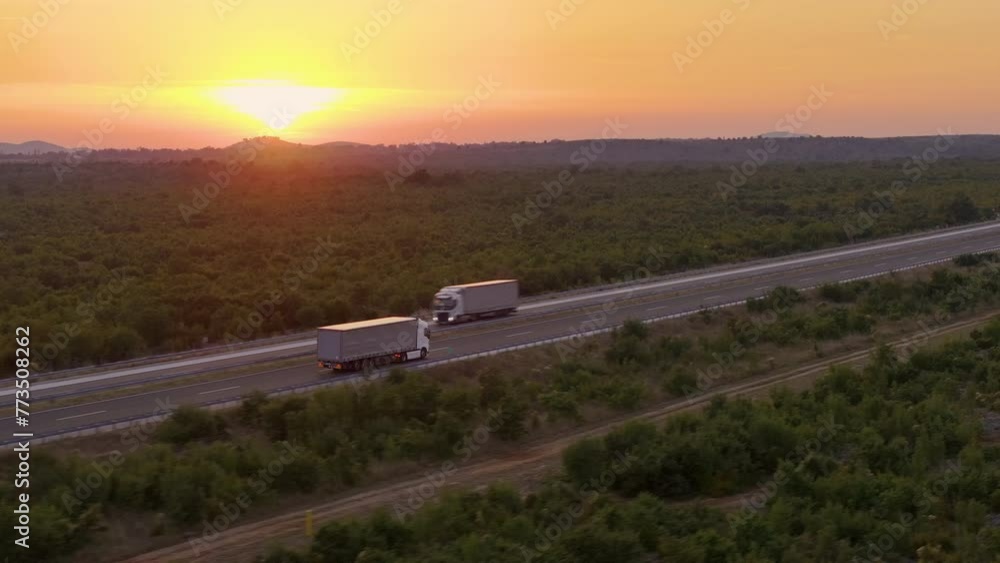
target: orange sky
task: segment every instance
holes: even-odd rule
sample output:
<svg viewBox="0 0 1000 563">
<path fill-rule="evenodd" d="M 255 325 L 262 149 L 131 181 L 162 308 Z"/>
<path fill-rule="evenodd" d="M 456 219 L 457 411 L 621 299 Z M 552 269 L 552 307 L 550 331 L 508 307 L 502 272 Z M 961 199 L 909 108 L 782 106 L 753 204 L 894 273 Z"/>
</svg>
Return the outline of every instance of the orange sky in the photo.
<svg viewBox="0 0 1000 563">
<path fill-rule="evenodd" d="M 345 140 L 374 143 L 422 142 L 441 129 L 449 142 L 599 137 L 605 118 L 619 117 L 628 124 L 629 137 L 703 137 L 752 135 L 775 130 L 784 114 L 798 110 L 809 117 L 791 127 L 801 133 L 875 136 L 929 134 L 949 126 L 957 133 L 1000 133 L 1000 1 L 969 0 L 483 0 L 0 0 L 0 141 L 46 140 L 67 146 L 124 147 L 195 147 L 226 144 L 267 131 L 300 143 Z M 814 87 L 832 93 L 823 101 L 810 97 Z"/>
</svg>

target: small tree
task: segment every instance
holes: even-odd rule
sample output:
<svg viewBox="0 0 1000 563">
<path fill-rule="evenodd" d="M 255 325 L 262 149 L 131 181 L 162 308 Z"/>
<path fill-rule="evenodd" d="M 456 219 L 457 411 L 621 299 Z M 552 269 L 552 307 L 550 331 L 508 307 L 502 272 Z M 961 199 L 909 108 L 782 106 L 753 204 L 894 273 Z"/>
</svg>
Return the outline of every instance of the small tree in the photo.
<svg viewBox="0 0 1000 563">
<path fill-rule="evenodd" d="M 526 423 L 528 412 L 527 406 L 522 402 L 510 396 L 504 398 L 500 405 L 501 414 L 498 418 L 498 424 L 496 432 L 501 439 L 508 441 L 516 440 L 523 436 L 527 433 Z"/>
<path fill-rule="evenodd" d="M 219 438 L 225 429 L 225 421 L 219 416 L 206 410 L 190 405 L 184 405 L 175 410 L 168 419 L 157 428 L 155 436 L 158 440 L 174 444 L 183 444 L 197 440 L 207 440 Z"/>
</svg>

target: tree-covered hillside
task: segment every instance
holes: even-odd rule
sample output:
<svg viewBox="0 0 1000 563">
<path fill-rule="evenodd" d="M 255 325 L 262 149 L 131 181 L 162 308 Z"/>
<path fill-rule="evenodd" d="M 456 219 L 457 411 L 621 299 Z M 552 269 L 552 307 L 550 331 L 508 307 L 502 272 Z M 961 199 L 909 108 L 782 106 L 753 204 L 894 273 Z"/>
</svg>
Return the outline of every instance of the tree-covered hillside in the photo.
<svg viewBox="0 0 1000 563">
<path fill-rule="evenodd" d="M 428 305 L 434 292 L 444 284 L 502 277 L 519 277 L 525 295 L 620 280 L 640 264 L 658 273 L 793 252 L 992 217 L 998 204 L 999 162 L 941 160 L 913 179 L 906 171 L 908 163 L 776 165 L 761 168 L 744 186 L 720 193 L 720 182 L 730 182 L 732 171 L 725 167 L 646 170 L 585 168 L 415 174 L 391 190 L 381 172 L 355 173 L 292 161 L 277 166 L 251 162 L 227 170 L 223 163 L 198 160 L 164 164 L 83 163 L 57 183 L 50 165 L 13 163 L 0 166 L 0 294 L 0 328 L 29 324 L 44 356 L 38 366 L 59 368 L 263 336 L 328 323 L 390 314 L 409 314 Z M 890 200 L 884 193 L 896 182 L 906 182 Z M 10 341 L 0 353 L 9 357 Z"/>
</svg>

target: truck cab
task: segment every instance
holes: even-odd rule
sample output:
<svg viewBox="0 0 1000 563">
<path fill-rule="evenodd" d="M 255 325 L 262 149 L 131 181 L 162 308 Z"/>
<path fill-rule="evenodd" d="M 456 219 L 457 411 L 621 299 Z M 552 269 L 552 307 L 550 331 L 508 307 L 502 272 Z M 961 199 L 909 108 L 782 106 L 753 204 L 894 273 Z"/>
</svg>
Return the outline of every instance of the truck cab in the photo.
<svg viewBox="0 0 1000 563">
<path fill-rule="evenodd" d="M 417 345 L 415 350 L 408 352 L 404 360 L 419 359 L 425 358 L 431 349 L 430 342 L 431 333 L 428 322 L 423 320 L 418 320 L 418 324 Z"/>
<path fill-rule="evenodd" d="M 417 319 L 417 331 L 415 343 L 411 336 L 412 332 L 407 334 L 400 334 L 398 341 L 390 345 L 382 344 L 382 348 L 387 354 L 391 354 L 392 361 L 397 362 L 403 362 L 426 358 L 431 349 L 430 342 L 431 333 L 428 321 Z"/>
<path fill-rule="evenodd" d="M 464 314 L 461 288 L 448 286 L 441 289 L 434 297 L 434 320 L 440 324 L 445 324 L 453 322 Z"/>
</svg>

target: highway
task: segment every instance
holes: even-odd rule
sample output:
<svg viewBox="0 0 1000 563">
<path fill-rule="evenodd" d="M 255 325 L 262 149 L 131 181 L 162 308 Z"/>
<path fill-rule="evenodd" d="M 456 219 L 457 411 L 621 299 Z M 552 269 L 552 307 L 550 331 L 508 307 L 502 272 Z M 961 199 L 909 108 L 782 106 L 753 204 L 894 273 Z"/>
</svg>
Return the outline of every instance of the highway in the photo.
<svg viewBox="0 0 1000 563">
<path fill-rule="evenodd" d="M 411 366 L 557 338 L 618 325 L 626 319 L 652 319 L 730 304 L 764 294 L 779 285 L 803 288 L 882 274 L 949 259 L 961 254 L 1000 249 L 1000 222 L 963 228 L 709 270 L 691 272 L 638 284 L 562 294 L 524 304 L 514 317 L 434 329 L 431 353 L 427 360 L 411 362 Z M 345 377 L 317 369 L 310 356 L 316 341 L 309 339 L 78 376 L 39 378 L 32 387 L 31 429 L 37 437 L 71 431 L 76 428 L 130 418 L 162 414 L 164 405 L 201 404 L 240 397 L 255 389 L 266 391 Z M 235 366 L 271 361 L 286 357 L 292 366 L 261 370 L 197 383 L 183 382 L 157 390 L 130 389 L 121 397 L 87 400 L 88 395 L 123 386 L 134 386 L 156 378 L 166 382 L 190 374 L 210 373 Z M 46 398 L 77 397 L 78 405 L 47 409 Z M 2 405 L 12 405 L 13 387 L 0 388 Z M 15 431 L 13 417 L 1 419 L 8 434 Z"/>
</svg>

